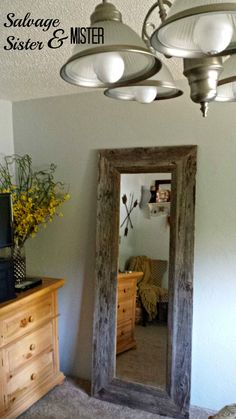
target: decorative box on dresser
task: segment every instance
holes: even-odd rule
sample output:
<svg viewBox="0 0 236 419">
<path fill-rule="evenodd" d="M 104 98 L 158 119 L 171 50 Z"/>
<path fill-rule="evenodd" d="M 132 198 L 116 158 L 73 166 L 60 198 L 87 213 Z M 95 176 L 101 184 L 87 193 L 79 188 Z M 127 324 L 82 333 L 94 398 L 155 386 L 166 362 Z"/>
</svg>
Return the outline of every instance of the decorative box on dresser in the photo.
<svg viewBox="0 0 236 419">
<path fill-rule="evenodd" d="M 65 282 L 61 279 L 43 279 L 42 285 L 30 290 L 17 294 L 17 298 L 0 304 L 0 419 L 14 419 L 23 412 L 55 386 L 63 382 L 64 376 L 59 369 L 58 334 L 58 327 L 57 320 L 58 316 L 57 299 L 57 294 L 58 288 L 62 287 Z"/>
<path fill-rule="evenodd" d="M 127 273 L 118 273 L 117 300 L 117 348 L 116 353 L 119 354 L 132 348 L 136 348 L 135 333 L 134 335 L 135 323 L 136 299 L 136 293 L 137 281 L 143 276 L 143 272 L 131 272 Z"/>
</svg>

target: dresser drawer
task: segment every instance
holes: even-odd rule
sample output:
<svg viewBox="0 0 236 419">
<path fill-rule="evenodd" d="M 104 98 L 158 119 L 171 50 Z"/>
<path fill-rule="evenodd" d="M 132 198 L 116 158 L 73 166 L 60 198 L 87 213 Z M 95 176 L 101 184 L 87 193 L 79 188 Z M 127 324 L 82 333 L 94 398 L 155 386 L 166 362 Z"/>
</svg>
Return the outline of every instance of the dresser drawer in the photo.
<svg viewBox="0 0 236 419">
<path fill-rule="evenodd" d="M 4 351 L 5 359 L 8 366 L 8 370 L 10 373 L 14 371 L 18 368 L 24 365 L 29 360 L 33 359 L 48 348 L 52 348 L 53 342 L 52 332 L 53 333 L 52 327 L 52 323 L 48 323 L 47 325 L 25 337 L 8 347 Z"/>
<path fill-rule="evenodd" d="M 133 301 L 131 300 L 126 300 L 122 301 L 122 300 L 118 302 L 117 309 L 117 319 L 118 325 L 119 327 L 119 323 L 127 320 L 131 320 L 133 316 Z"/>
<path fill-rule="evenodd" d="M 1 419 L 3 415 L 1 414 L 5 409 L 6 407 L 4 397 L 4 386 L 2 382 L 1 381 L 2 376 L 1 378 L 0 376 L 0 417 Z"/>
<path fill-rule="evenodd" d="M 63 285 L 64 281 L 60 279 L 47 278 L 42 280 L 42 285 L 22 293 L 18 293 L 16 298 L 7 302 L 0 303 L 0 419 L 13 419 L 18 417 L 27 409 L 58 384 L 63 382 L 64 376 L 59 369 L 57 305 L 57 291 Z"/>
<path fill-rule="evenodd" d="M 10 375 L 7 385 L 7 400 L 9 407 L 18 402 L 32 390 L 37 388 L 46 378 L 53 374 L 53 351 L 48 352 L 43 354 L 36 359 L 27 366 L 20 372 L 15 374 Z"/>
<path fill-rule="evenodd" d="M 131 320 L 120 324 L 117 328 L 117 342 L 121 343 L 124 342 L 131 340 L 132 340 L 133 336 L 133 327 L 132 322 Z"/>
<path fill-rule="evenodd" d="M 119 301 L 128 299 L 132 299 L 133 297 L 136 293 L 136 281 L 124 279 L 125 280 L 119 280 L 118 285 L 118 297 Z"/>
<path fill-rule="evenodd" d="M 45 297 L 43 297 L 36 302 L 21 308 L 18 312 L 0 321 L 0 330 L 1 346 L 7 344 L 15 339 L 20 337 L 29 332 L 35 328 L 40 326 L 40 324 L 53 317 L 53 301 L 52 294 L 50 294 Z"/>
</svg>

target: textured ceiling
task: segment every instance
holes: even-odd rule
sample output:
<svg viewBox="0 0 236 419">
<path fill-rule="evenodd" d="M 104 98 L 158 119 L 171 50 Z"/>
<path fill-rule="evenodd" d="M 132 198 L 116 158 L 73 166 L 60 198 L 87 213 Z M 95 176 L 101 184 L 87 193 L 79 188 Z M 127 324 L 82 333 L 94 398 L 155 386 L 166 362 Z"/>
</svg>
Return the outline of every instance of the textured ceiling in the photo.
<svg viewBox="0 0 236 419">
<path fill-rule="evenodd" d="M 31 12 L 31 18 L 37 19 L 40 18 L 47 19 L 51 18 L 55 19 L 59 19 L 61 23 L 60 28 L 64 29 L 67 35 L 72 27 L 89 26 L 89 18 L 91 13 L 99 1 L 93 0 L 0 0 L 1 4 L 0 29 L 0 62 L 1 66 L 0 81 L 0 99 L 16 101 L 34 98 L 53 96 L 82 92 L 86 91 L 87 89 L 72 86 L 62 80 L 59 75 L 60 68 L 71 55 L 72 47 L 68 39 L 60 49 L 48 49 L 47 42 L 52 37 L 53 29 L 43 33 L 42 28 L 20 28 L 4 27 L 4 23 L 8 22 L 7 17 L 8 13 L 15 13 L 15 18 L 24 18 L 27 12 Z M 124 23 L 128 23 L 131 27 L 141 34 L 142 22 L 149 8 L 153 4 L 153 0 L 113 0 L 113 2 L 122 13 Z M 44 48 L 41 50 L 29 51 L 5 51 L 3 46 L 9 44 L 5 41 L 10 36 L 19 37 L 21 41 L 27 41 L 30 37 L 32 41 L 39 41 L 44 43 Z M 182 65 L 181 60 L 175 59 L 166 60 L 166 61 L 173 75 L 176 80 L 183 78 L 182 73 Z M 158 21 L 158 14 L 155 19 Z"/>
</svg>

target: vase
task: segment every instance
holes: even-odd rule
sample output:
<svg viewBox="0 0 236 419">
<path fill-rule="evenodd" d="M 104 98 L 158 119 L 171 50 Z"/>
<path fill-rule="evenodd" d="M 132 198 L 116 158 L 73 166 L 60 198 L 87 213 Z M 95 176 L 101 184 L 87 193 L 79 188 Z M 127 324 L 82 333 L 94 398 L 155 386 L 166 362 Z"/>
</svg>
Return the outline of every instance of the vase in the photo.
<svg viewBox="0 0 236 419">
<path fill-rule="evenodd" d="M 14 245 L 12 249 L 12 254 L 13 268 L 15 284 L 20 284 L 25 280 L 26 276 L 26 264 L 25 247 L 23 246 Z"/>
</svg>

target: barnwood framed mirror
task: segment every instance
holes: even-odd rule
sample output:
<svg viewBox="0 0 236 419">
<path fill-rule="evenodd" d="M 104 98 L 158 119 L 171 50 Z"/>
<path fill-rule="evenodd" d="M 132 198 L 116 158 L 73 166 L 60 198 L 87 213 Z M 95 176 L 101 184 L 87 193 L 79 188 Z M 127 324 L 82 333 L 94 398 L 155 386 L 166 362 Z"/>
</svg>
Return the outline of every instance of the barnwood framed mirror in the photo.
<svg viewBox="0 0 236 419">
<path fill-rule="evenodd" d="M 96 281 L 93 340 L 92 395 L 97 398 L 162 415 L 179 418 L 189 418 L 191 379 L 192 298 L 193 290 L 194 233 L 195 185 L 197 146 L 179 146 L 177 147 L 162 147 L 101 150 L 99 154 L 99 170 L 97 204 L 96 268 L 95 277 Z M 170 243 L 169 254 L 169 301 L 167 335 L 166 387 L 162 389 L 147 385 L 123 380 L 116 377 L 116 332 L 119 237 L 120 187 L 121 175 L 136 173 L 171 173 Z"/>
</svg>

